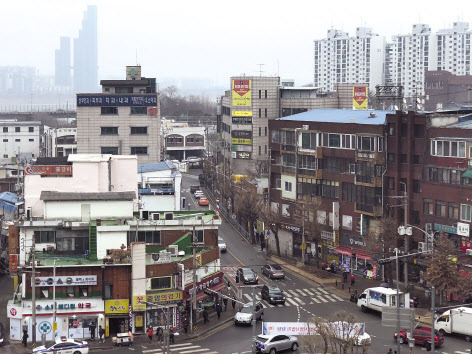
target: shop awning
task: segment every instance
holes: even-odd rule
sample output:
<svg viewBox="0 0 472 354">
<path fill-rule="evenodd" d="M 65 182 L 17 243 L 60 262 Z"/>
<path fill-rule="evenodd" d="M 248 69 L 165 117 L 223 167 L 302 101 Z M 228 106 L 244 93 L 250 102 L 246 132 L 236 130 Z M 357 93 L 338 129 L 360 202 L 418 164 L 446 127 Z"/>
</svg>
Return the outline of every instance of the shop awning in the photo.
<svg viewBox="0 0 472 354">
<path fill-rule="evenodd" d="M 367 260 L 372 260 L 372 259 L 365 250 L 360 249 L 356 248 L 352 248 L 347 246 L 338 246 L 335 250 L 336 253 L 338 253 L 350 256 L 354 253 L 355 253 L 357 258 Z"/>
<path fill-rule="evenodd" d="M 221 292 L 225 287 L 226 289 L 226 284 L 223 282 L 221 282 L 212 287 L 209 287 L 208 290 L 211 290 L 217 292 Z M 199 292 L 197 292 L 196 299 L 198 301 L 202 300 L 208 297 L 210 295 L 205 294 L 204 290 Z"/>
<path fill-rule="evenodd" d="M 469 167 L 464 173 L 462 176 L 462 178 L 471 178 L 472 180 L 472 167 Z"/>
</svg>

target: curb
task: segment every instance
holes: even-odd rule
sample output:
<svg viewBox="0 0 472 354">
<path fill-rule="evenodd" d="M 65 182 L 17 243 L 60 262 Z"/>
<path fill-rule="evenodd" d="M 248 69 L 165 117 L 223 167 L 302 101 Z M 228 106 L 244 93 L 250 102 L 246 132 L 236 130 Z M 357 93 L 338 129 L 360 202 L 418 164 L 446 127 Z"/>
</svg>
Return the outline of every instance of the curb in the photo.
<svg viewBox="0 0 472 354">
<path fill-rule="evenodd" d="M 229 317 L 228 319 L 224 320 L 223 320 L 216 325 L 205 330 L 199 333 L 192 335 L 186 337 L 187 340 L 198 338 L 198 337 L 213 331 L 232 321 L 233 321 L 233 317 Z"/>
<path fill-rule="evenodd" d="M 279 264 L 281 264 L 288 269 L 305 277 L 319 284 L 323 284 L 324 285 L 334 283 L 336 282 L 336 279 L 322 279 L 299 268 L 295 266 L 287 264 L 282 260 L 279 258 L 275 256 L 271 256 L 271 260 Z"/>
</svg>

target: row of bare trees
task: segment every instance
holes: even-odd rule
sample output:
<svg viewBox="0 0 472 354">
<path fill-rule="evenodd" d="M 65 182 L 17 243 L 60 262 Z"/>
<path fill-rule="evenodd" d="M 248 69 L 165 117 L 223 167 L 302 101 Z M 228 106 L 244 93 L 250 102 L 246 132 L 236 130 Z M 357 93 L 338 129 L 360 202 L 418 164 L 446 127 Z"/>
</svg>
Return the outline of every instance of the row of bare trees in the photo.
<svg viewBox="0 0 472 354">
<path fill-rule="evenodd" d="M 216 110 L 216 102 L 209 100 L 207 97 L 195 95 L 185 95 L 179 92 L 178 88 L 172 85 L 162 90 L 160 95 L 161 111 L 161 116 L 210 116 L 215 114 Z"/>
</svg>

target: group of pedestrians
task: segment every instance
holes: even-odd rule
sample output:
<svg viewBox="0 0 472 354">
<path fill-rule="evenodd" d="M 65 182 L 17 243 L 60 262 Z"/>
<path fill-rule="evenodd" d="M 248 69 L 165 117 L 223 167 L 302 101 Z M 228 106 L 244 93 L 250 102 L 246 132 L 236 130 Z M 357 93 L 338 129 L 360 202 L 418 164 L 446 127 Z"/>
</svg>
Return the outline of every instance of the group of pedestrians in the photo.
<svg viewBox="0 0 472 354">
<path fill-rule="evenodd" d="M 215 307 L 215 311 L 217 315 L 218 320 L 219 319 L 221 318 L 221 314 L 223 311 L 223 305 L 224 307 L 224 311 L 227 311 L 228 303 L 228 297 L 224 296 L 221 302 L 218 298 L 218 300 L 216 300 L 214 307 Z M 206 307 L 203 309 L 202 316 L 205 324 L 211 321 L 209 319 L 209 314 L 207 309 Z M 231 301 L 232 309 L 235 310 L 236 304 L 236 298 L 233 294 Z"/>
<path fill-rule="evenodd" d="M 162 327 L 157 327 L 156 332 L 157 342 L 161 344 L 164 340 L 164 331 Z M 170 344 L 174 344 L 175 340 L 175 334 L 176 328 L 170 328 L 169 336 L 169 340 Z M 154 332 L 153 327 L 149 324 L 147 331 L 148 338 L 151 343 L 153 338 Z"/>
<path fill-rule="evenodd" d="M 261 232 L 255 232 L 255 235 L 256 243 L 260 243 L 261 251 L 262 252 L 266 246 L 266 243 L 264 238 L 264 234 Z"/>
</svg>

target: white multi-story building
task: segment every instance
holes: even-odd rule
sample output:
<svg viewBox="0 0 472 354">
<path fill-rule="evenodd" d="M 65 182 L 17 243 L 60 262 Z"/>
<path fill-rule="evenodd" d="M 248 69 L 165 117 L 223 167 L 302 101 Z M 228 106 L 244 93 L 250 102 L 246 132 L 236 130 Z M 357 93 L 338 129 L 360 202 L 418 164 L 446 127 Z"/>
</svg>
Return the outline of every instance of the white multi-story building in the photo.
<svg viewBox="0 0 472 354">
<path fill-rule="evenodd" d="M 41 156 L 47 156 L 47 152 L 49 148 L 47 140 L 44 135 L 45 130 L 50 128 L 43 126 L 41 122 L 37 121 L 22 122 L 11 120 L 6 120 L 4 121 L 0 121 L 0 162 L 8 162 L 17 156 L 34 158 Z"/>
<path fill-rule="evenodd" d="M 336 84 L 343 83 L 368 83 L 370 92 L 375 90 L 375 86 L 383 83 L 384 71 L 385 43 L 385 38 L 373 33 L 371 28 L 360 27 L 356 29 L 356 37 L 349 37 L 348 33 L 333 29 L 328 30 L 326 39 L 318 40 L 314 40 L 314 86 L 327 91 L 334 91 Z"/>
<path fill-rule="evenodd" d="M 51 157 L 57 157 L 68 156 L 71 154 L 77 154 L 77 128 L 67 127 L 69 128 L 58 128 L 50 130 L 51 140 Z"/>
<path fill-rule="evenodd" d="M 469 31 L 469 24 L 462 22 L 455 22 L 452 29 L 444 29 L 440 30 L 436 33 L 437 53 L 437 70 L 445 70 L 456 75 L 471 75 L 470 52 L 470 41 L 472 31 Z"/>
<path fill-rule="evenodd" d="M 385 61 L 386 73 L 385 82 L 388 84 L 401 84 L 403 87 L 404 98 L 411 99 L 424 93 L 424 83 L 425 71 L 435 68 L 435 44 L 434 37 L 429 26 L 425 24 L 415 24 L 412 28 L 412 34 L 396 35 L 392 37 L 392 42 L 387 45 L 386 50 L 387 55 Z"/>
</svg>

